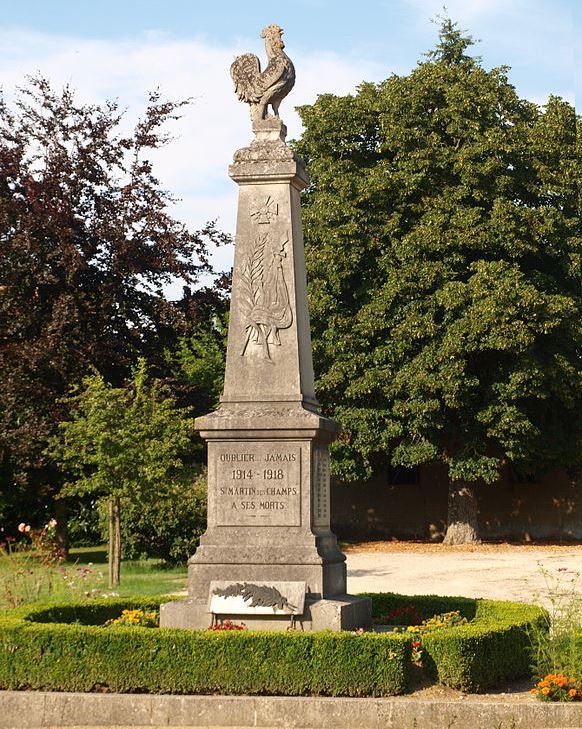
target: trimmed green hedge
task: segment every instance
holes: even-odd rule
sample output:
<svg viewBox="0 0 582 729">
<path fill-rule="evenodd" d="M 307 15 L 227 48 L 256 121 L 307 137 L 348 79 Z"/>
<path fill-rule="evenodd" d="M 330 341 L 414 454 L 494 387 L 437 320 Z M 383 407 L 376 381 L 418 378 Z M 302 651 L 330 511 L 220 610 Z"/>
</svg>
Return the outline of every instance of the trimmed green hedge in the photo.
<svg viewBox="0 0 582 729">
<path fill-rule="evenodd" d="M 106 620 L 117 616 L 126 608 L 152 608 L 172 598 L 119 599 L 23 609 L 0 621 L 0 688 L 87 691 L 105 687 L 110 691 L 188 694 L 206 693 L 355 696 L 383 696 L 406 692 L 410 657 L 410 645 L 407 636 L 374 634 L 243 631 L 189 631 L 167 628 L 101 627 Z"/>
<path fill-rule="evenodd" d="M 145 598 L 121 598 L 16 609 L 0 620 L 0 688 L 87 691 L 105 688 L 110 691 L 188 694 L 207 693 L 354 696 L 384 696 L 404 693 L 409 687 L 411 638 L 405 634 L 377 633 L 320 633 L 245 631 L 188 631 L 164 628 L 102 627 L 106 620 L 118 617 L 124 608 L 153 609 L 172 598 L 158 596 Z M 423 659 L 428 675 L 443 684 L 469 691 L 480 691 L 504 680 L 529 675 L 528 632 L 534 623 L 542 628 L 546 612 L 536 606 L 506 602 L 432 596 L 405 596 L 386 593 L 371 595 L 375 617 L 407 605 L 415 605 L 422 618 L 455 609 L 473 622 L 467 625 L 426 634 L 423 638 Z"/>
<path fill-rule="evenodd" d="M 374 618 L 379 617 L 397 608 L 414 605 L 422 620 L 447 611 L 457 610 L 471 622 L 466 625 L 427 633 L 422 637 L 423 665 L 426 672 L 432 679 L 444 685 L 470 692 L 478 692 L 498 685 L 506 680 L 530 676 L 530 645 L 529 634 L 532 629 L 547 630 L 547 613 L 543 608 L 529 604 L 458 597 L 426 596 L 407 596 L 388 593 L 378 594 L 367 594 L 372 600 Z"/>
</svg>

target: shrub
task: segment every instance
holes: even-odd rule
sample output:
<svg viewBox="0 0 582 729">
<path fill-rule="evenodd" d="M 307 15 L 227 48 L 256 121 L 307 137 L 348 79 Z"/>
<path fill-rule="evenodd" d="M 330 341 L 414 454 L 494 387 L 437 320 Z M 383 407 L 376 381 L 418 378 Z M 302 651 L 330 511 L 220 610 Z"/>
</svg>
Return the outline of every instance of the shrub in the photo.
<svg viewBox="0 0 582 729">
<path fill-rule="evenodd" d="M 477 600 L 469 598 L 426 595 L 416 596 L 401 595 L 394 593 L 363 593 L 372 599 L 372 618 L 380 618 L 391 613 L 414 612 L 415 620 L 419 622 L 431 618 L 437 614 L 453 610 L 458 610 L 460 614 L 470 620 L 475 617 L 477 608 Z M 406 624 L 413 624 L 412 621 Z"/>
<path fill-rule="evenodd" d="M 129 503 L 124 506 L 121 524 L 122 534 L 122 554 L 125 559 L 158 558 L 170 565 L 184 564 L 194 552 L 206 527 L 206 481 L 204 476 L 200 476 L 194 483 L 177 483 L 167 490 L 158 498 L 149 500 L 145 503 Z"/>
<path fill-rule="evenodd" d="M 103 539 L 106 528 L 105 523 L 105 516 L 100 513 L 97 502 L 93 498 L 85 496 L 86 497 L 80 497 L 73 503 L 69 505 L 69 514 L 66 521 L 68 542 L 71 547 L 78 547 L 93 546 L 100 543 Z"/>
<path fill-rule="evenodd" d="M 414 605 L 423 620 L 428 620 L 436 614 L 457 611 L 471 622 L 453 628 L 428 632 L 422 636 L 422 654 L 423 666 L 428 676 L 442 684 L 467 691 L 478 692 L 497 685 L 506 680 L 529 676 L 531 649 L 529 634 L 533 629 L 541 631 L 547 629 L 547 612 L 540 607 L 520 603 L 453 597 L 429 596 L 407 596 L 385 593 L 365 595 L 372 599 L 372 615 L 382 615 L 404 605 Z"/>
<path fill-rule="evenodd" d="M 0 688 L 87 691 L 100 687 L 119 692 L 269 694 L 292 695 L 381 696 L 403 693 L 408 688 L 411 663 L 411 639 L 407 634 L 383 633 L 332 633 L 271 632 L 247 630 L 197 631 L 118 626 L 113 630 L 102 627 L 107 621 L 118 618 L 122 610 L 155 611 L 168 597 L 99 600 L 14 610 L 10 616 L 0 621 Z M 528 675 L 529 654 L 528 629 L 547 618 L 544 610 L 530 604 L 429 596 L 410 597 L 373 593 L 373 611 L 386 613 L 402 602 L 416 604 L 419 614 L 444 612 L 453 607 L 474 618 L 470 624 L 428 632 L 422 638 L 423 663 L 429 676 L 441 683 L 468 691 L 479 691 L 509 679 Z"/>
<path fill-rule="evenodd" d="M 123 609 L 153 610 L 170 597 L 100 600 L 17 610 L 0 622 L 0 688 L 72 691 L 91 691 L 98 687 L 118 692 L 263 694 L 357 696 L 383 696 L 403 693 L 407 687 L 410 646 L 407 636 L 378 634 L 237 631 L 195 631 L 118 626 L 114 629 L 103 628 L 104 622 L 118 617 Z"/>
</svg>

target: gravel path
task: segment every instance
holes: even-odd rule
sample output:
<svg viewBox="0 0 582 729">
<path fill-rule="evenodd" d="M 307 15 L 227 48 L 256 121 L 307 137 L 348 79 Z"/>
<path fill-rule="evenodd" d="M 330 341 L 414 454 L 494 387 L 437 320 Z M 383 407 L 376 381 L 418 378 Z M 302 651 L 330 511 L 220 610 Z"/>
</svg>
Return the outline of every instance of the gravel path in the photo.
<svg viewBox="0 0 582 729">
<path fill-rule="evenodd" d="M 575 594 L 582 600 L 582 545 L 552 546 L 477 545 L 455 547 L 429 544 L 378 542 L 346 547 L 349 593 L 390 591 L 405 594 L 428 594 L 514 600 L 542 604 L 548 608 L 557 591 Z"/>
</svg>

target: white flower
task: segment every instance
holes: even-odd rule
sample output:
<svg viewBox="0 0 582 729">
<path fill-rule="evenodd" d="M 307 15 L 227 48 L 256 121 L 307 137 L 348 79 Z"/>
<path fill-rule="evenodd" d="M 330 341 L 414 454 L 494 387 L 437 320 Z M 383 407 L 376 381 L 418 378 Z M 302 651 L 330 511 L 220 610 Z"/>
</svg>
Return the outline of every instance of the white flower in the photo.
<svg viewBox="0 0 582 729">
<path fill-rule="evenodd" d="M 25 523 L 20 523 L 18 526 L 18 531 L 23 533 L 25 531 L 26 525 Z"/>
<path fill-rule="evenodd" d="M 49 521 L 47 526 L 52 529 L 52 528 L 56 527 L 57 523 L 57 520 L 53 518 L 52 517 Z"/>
<path fill-rule="evenodd" d="M 28 524 L 24 526 L 24 530 L 22 530 L 26 533 L 30 532 L 31 528 Z"/>
</svg>

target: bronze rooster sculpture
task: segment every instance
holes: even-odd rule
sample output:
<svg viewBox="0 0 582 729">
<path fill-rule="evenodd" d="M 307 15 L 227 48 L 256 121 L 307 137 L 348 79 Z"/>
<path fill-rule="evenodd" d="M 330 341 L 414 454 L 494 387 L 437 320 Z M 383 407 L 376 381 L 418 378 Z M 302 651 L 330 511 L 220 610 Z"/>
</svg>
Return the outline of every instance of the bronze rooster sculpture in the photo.
<svg viewBox="0 0 582 729">
<path fill-rule="evenodd" d="M 264 38 L 268 64 L 265 70 L 261 71 L 260 60 L 255 54 L 249 53 L 238 56 L 231 65 L 230 73 L 235 83 L 235 90 L 239 99 L 250 105 L 251 118 L 253 123 L 267 118 L 267 107 L 271 105 L 275 117 L 279 117 L 278 109 L 281 102 L 294 86 L 295 80 L 295 70 L 291 61 L 284 51 L 284 44 L 281 37 L 284 31 L 277 25 L 268 25 L 260 34 Z"/>
</svg>

